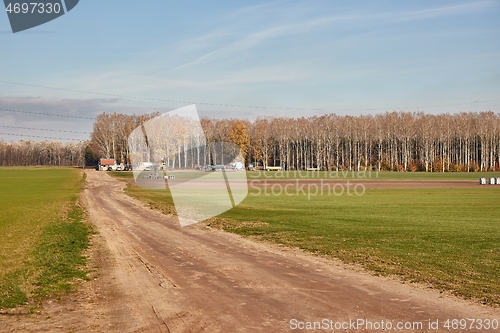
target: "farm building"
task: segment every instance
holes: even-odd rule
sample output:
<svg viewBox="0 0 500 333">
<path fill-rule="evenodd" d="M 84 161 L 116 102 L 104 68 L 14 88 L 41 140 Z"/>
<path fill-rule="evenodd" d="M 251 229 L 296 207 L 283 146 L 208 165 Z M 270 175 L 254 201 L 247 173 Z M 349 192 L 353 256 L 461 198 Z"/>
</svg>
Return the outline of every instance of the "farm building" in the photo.
<svg viewBox="0 0 500 333">
<path fill-rule="evenodd" d="M 116 170 L 117 165 L 116 164 L 116 160 L 114 159 L 109 159 L 101 158 L 99 162 L 99 170 L 105 170 L 109 171 L 112 170 Z"/>
</svg>

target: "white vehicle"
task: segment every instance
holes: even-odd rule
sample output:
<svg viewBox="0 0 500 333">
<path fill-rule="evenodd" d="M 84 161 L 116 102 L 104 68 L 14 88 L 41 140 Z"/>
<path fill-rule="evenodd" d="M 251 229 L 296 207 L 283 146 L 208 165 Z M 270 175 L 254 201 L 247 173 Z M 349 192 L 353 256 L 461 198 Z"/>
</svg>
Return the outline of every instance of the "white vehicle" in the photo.
<svg viewBox="0 0 500 333">
<path fill-rule="evenodd" d="M 232 164 L 234 170 L 236 171 L 239 170 L 243 170 L 244 168 L 244 164 L 241 162 L 235 162 L 234 164 L 233 162 L 233 166 Z"/>
<path fill-rule="evenodd" d="M 154 168 L 154 166 L 152 162 L 143 162 L 134 167 L 134 170 L 141 171 L 152 171 Z"/>
</svg>

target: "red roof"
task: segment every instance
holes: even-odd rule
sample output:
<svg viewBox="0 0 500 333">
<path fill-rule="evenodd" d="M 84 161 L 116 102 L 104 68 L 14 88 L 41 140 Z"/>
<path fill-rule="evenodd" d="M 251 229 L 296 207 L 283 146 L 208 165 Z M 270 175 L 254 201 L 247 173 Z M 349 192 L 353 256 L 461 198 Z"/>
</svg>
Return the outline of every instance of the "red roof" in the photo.
<svg viewBox="0 0 500 333">
<path fill-rule="evenodd" d="M 113 165 L 115 164 L 115 160 L 113 159 L 102 159 L 104 158 L 100 159 L 100 165 Z"/>
</svg>

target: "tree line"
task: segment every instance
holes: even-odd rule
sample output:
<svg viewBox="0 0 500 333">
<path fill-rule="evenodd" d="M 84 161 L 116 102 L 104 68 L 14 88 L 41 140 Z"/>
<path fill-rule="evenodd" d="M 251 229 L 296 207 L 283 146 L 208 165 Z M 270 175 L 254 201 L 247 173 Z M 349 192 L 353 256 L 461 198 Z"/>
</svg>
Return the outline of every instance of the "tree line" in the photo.
<svg viewBox="0 0 500 333">
<path fill-rule="evenodd" d="M 365 170 L 370 168 L 379 170 L 443 172 L 448 171 L 485 171 L 498 169 L 500 161 L 500 115 L 490 111 L 435 115 L 418 112 L 389 112 L 384 114 L 353 116 L 328 115 L 303 118 L 261 118 L 247 124 L 251 140 L 249 147 L 249 160 L 266 166 L 280 166 L 285 169 L 319 168 L 325 170 Z M 216 124 L 213 128 L 223 128 L 224 120 L 213 120 Z M 230 121 L 227 126 L 232 126 Z"/>
<path fill-rule="evenodd" d="M 207 145 L 214 142 L 230 142 L 239 145 L 247 165 L 264 168 L 271 166 L 279 166 L 286 170 L 298 170 L 310 168 L 325 170 L 365 170 L 370 169 L 396 171 L 422 171 L 433 172 L 498 170 L 500 162 L 500 115 L 489 111 L 431 115 L 420 112 L 388 112 L 384 114 L 355 116 L 334 114 L 301 118 L 263 117 L 252 121 L 241 119 L 224 119 L 202 118 L 201 123 Z M 96 156 L 114 158 L 123 163 L 130 162 L 128 137 L 134 128 L 160 114 L 154 113 L 149 115 L 135 116 L 116 114 L 103 114 L 98 116 L 91 139 L 90 147 Z M 177 164 L 171 164 L 176 168 L 192 168 L 199 164 L 210 164 L 209 149 L 204 149 L 201 158 L 198 149 L 190 154 L 198 157 L 181 160 L 182 147 L 197 147 L 199 143 L 189 141 L 194 139 L 187 136 L 176 151 L 178 155 Z M 165 155 L 166 160 L 173 158 Z"/>
<path fill-rule="evenodd" d="M 128 138 L 134 129 L 151 119 L 161 114 L 156 112 L 151 114 L 141 115 L 128 115 L 116 113 L 111 114 L 103 113 L 97 116 L 94 123 L 90 141 L 89 148 L 95 158 L 113 158 L 119 163 L 130 164 L 130 152 L 128 142 Z"/>
<path fill-rule="evenodd" d="M 109 114 L 103 113 L 98 116 L 94 124 L 90 140 L 82 141 L 75 143 L 63 143 L 59 141 L 44 141 L 40 142 L 22 139 L 16 142 L 5 142 L 0 139 L 0 166 L 28 166 L 37 165 L 60 166 L 94 166 L 98 164 L 98 159 L 102 157 L 113 158 L 120 162 L 126 163 L 129 159 L 127 139 L 132 130 L 151 118 L 159 115 L 159 113 L 153 113 L 149 115 L 137 115 Z"/>
<path fill-rule="evenodd" d="M 216 142 L 230 142 L 239 146 L 246 164 L 261 168 L 279 166 L 286 170 L 298 170 L 310 168 L 325 170 L 373 170 L 438 172 L 499 170 L 500 158 L 500 115 L 490 111 L 432 115 L 419 112 L 401 112 L 355 116 L 331 114 L 320 116 L 295 118 L 275 117 L 262 117 L 255 120 L 202 118 L 200 125 L 206 140 L 201 140 L 198 131 L 193 131 L 194 126 L 173 126 L 175 133 L 166 134 L 170 146 L 161 147 L 161 143 L 153 145 L 157 148 L 155 155 L 165 154 L 164 161 L 172 168 L 193 168 L 197 166 L 214 163 L 214 155 L 207 146 Z M 85 142 L 63 144 L 57 141 L 32 142 L 23 140 L 8 143 L 0 141 L 0 166 L 27 165 L 56 165 L 61 166 L 95 164 L 99 158 L 114 158 L 119 163 L 129 164 L 131 160 L 129 137 L 134 129 L 139 128 L 147 121 L 161 115 L 157 112 L 145 115 L 101 114 L 96 118 L 90 140 Z M 163 136 L 160 129 L 158 136 Z"/>
<path fill-rule="evenodd" d="M 58 141 L 45 141 L 39 142 L 27 140 L 20 140 L 16 142 L 6 142 L 0 141 L 0 166 L 27 166 L 38 165 L 61 166 L 85 166 L 85 153 L 88 142 L 75 142 L 64 144 Z"/>
</svg>

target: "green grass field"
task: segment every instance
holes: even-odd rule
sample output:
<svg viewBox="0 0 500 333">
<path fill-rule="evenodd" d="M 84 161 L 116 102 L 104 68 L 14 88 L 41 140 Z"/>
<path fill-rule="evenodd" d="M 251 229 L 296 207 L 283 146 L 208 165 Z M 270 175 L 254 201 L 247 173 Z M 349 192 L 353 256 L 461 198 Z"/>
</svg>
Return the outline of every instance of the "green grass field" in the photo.
<svg viewBox="0 0 500 333">
<path fill-rule="evenodd" d="M 266 241 L 303 249 L 317 254 L 339 258 L 345 262 L 358 264 L 379 275 L 396 275 L 407 281 L 425 283 L 437 289 L 451 291 L 459 296 L 478 299 L 487 304 L 500 304 L 500 186 L 479 186 L 474 188 L 394 189 L 367 189 L 364 196 L 351 196 L 319 195 L 310 197 L 299 195 L 268 196 L 253 190 L 243 202 L 235 208 L 209 221 L 210 225 L 232 232 Z M 387 173 L 379 173 L 380 180 L 477 180 L 481 177 L 500 177 L 499 173 Z M 168 213 L 173 211 L 173 202 L 167 190 L 151 191 L 132 185 L 127 188 L 127 193 L 148 203 L 153 207 Z M 130 180 L 132 173 L 112 173 L 115 177 Z M 271 177 L 273 173 L 259 174 L 259 179 Z"/>
<path fill-rule="evenodd" d="M 28 303 L 36 305 L 43 297 L 70 290 L 71 281 L 75 278 L 85 278 L 86 274 L 82 269 L 85 262 L 82 252 L 88 245 L 89 226 L 83 222 L 83 211 L 76 202 L 83 182 L 83 177 L 80 170 L 64 168 L 0 168 L 0 233 L 2 241 L 0 243 L 0 308 L 10 308 Z"/>
<path fill-rule="evenodd" d="M 308 200 L 304 196 L 280 197 L 250 197 L 236 208 L 221 215 L 223 228 L 231 232 L 258 237 L 265 240 L 301 248 L 315 253 L 337 257 L 349 263 L 358 263 L 375 272 L 385 275 L 392 274 L 401 276 L 406 280 L 431 283 L 436 288 L 451 290 L 464 296 L 481 298 L 485 302 L 500 303 L 500 208 L 498 204 L 500 191 L 492 188 L 474 190 L 455 189 L 381 190 L 368 190 L 365 196 L 316 196 Z"/>
<path fill-rule="evenodd" d="M 434 172 L 391 172 L 383 171 L 379 172 L 373 171 L 344 171 L 280 171 L 276 172 L 268 171 L 255 171 L 247 172 L 248 179 L 341 179 L 356 179 L 389 180 L 477 180 L 481 177 L 487 178 L 492 177 L 500 177 L 500 172 L 483 172 L 479 173 L 469 172 L 448 172 L 444 173 Z"/>
</svg>

